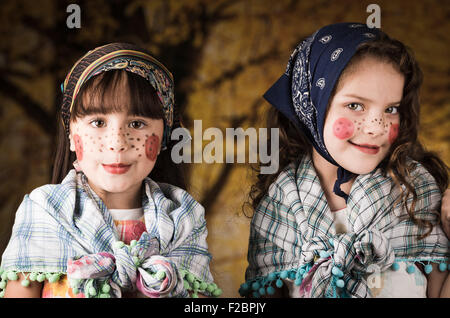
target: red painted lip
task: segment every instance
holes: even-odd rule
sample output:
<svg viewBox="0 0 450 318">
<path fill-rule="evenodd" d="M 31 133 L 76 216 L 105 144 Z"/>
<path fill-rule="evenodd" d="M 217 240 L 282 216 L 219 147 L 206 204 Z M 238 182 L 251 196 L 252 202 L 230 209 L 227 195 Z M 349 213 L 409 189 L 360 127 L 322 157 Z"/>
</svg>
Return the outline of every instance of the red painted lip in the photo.
<svg viewBox="0 0 450 318">
<path fill-rule="evenodd" d="M 113 174 L 123 174 L 127 172 L 131 166 L 132 165 L 120 164 L 102 164 L 102 165 L 107 172 Z"/>
<path fill-rule="evenodd" d="M 349 141 L 355 148 L 364 153 L 373 155 L 378 153 L 380 149 L 380 147 L 375 145 L 365 144 L 356 144 L 350 141 Z"/>
</svg>

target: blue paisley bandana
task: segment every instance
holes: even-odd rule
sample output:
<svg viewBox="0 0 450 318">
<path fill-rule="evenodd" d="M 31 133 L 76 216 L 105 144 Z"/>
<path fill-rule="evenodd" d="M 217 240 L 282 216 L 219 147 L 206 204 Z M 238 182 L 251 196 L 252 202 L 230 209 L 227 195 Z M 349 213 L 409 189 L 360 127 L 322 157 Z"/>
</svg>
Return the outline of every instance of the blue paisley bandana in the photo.
<svg viewBox="0 0 450 318">
<path fill-rule="evenodd" d="M 330 96 L 341 74 L 361 43 L 377 37 L 380 32 L 376 29 L 371 29 L 360 23 L 340 23 L 323 27 L 300 43 L 292 53 L 285 72 L 269 90 L 264 94 L 264 98 L 274 106 L 303 132 L 321 156 L 331 163 L 339 167 L 337 180 L 334 187 L 334 192 L 347 200 L 349 196 L 340 189 L 340 185 L 350 180 L 355 175 L 338 165 L 328 152 L 324 144 L 323 131 L 326 114 Z"/>
</svg>

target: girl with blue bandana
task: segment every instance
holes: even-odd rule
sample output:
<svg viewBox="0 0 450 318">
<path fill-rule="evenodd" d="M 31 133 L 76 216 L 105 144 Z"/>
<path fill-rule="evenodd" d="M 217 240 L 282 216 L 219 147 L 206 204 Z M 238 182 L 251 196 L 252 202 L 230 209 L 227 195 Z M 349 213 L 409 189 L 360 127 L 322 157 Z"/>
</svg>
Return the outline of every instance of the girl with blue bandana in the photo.
<svg viewBox="0 0 450 318">
<path fill-rule="evenodd" d="M 0 297 L 176 297 L 219 296 L 221 291 L 214 283 L 209 269 L 210 257 L 206 241 L 207 233 L 203 207 L 186 192 L 181 170 L 170 159 L 171 132 L 179 123 L 174 113 L 174 84 L 172 75 L 162 64 L 140 48 L 127 43 L 112 43 L 90 51 L 77 61 L 62 84 L 63 99 L 62 103 L 59 141 L 53 171 L 53 183 L 36 189 L 26 196 L 18 209 L 10 241 L 2 257 L 1 270 Z"/>
<path fill-rule="evenodd" d="M 422 79 L 421 71 L 411 52 L 399 41 L 389 38 L 385 33 L 358 23 L 339 23 L 322 28 L 300 43 L 291 55 L 286 71 L 264 96 L 274 107 L 269 112 L 268 127 L 280 128 L 280 171 L 273 175 L 260 175 L 250 194 L 254 211 L 251 223 L 246 281 L 240 288 L 240 295 L 250 297 L 284 296 L 291 297 L 429 297 L 450 296 L 450 282 L 448 278 L 449 242 L 438 223 L 441 197 L 448 185 L 448 168 L 437 156 L 425 150 L 417 139 L 419 123 L 419 90 Z"/>
</svg>

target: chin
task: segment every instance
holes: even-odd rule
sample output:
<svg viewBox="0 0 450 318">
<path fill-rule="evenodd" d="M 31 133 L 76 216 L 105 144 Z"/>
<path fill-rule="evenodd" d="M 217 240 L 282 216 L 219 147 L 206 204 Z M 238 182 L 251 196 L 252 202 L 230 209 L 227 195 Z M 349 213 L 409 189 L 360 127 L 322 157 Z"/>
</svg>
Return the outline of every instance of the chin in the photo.
<svg viewBox="0 0 450 318">
<path fill-rule="evenodd" d="M 371 173 L 372 171 L 376 169 L 377 165 L 374 164 L 368 165 L 365 163 L 361 165 L 356 164 L 349 166 L 342 166 L 342 167 L 351 172 L 359 175 Z"/>
</svg>

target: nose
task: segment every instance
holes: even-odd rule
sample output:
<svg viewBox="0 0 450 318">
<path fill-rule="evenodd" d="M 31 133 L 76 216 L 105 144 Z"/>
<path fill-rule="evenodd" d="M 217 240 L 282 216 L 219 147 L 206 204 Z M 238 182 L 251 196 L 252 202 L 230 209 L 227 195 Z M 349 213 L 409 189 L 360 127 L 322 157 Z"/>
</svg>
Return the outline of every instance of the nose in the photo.
<svg viewBox="0 0 450 318">
<path fill-rule="evenodd" d="M 365 120 L 365 124 L 363 129 L 364 133 L 368 134 L 369 135 L 376 136 L 383 135 L 385 132 L 385 119 L 383 115 L 379 115 L 377 116 L 367 117 Z"/>
<path fill-rule="evenodd" d="M 115 152 L 123 152 L 127 150 L 129 146 L 124 132 L 121 131 L 123 130 L 117 130 L 119 131 L 112 132 L 107 146 L 108 150 Z"/>
</svg>

